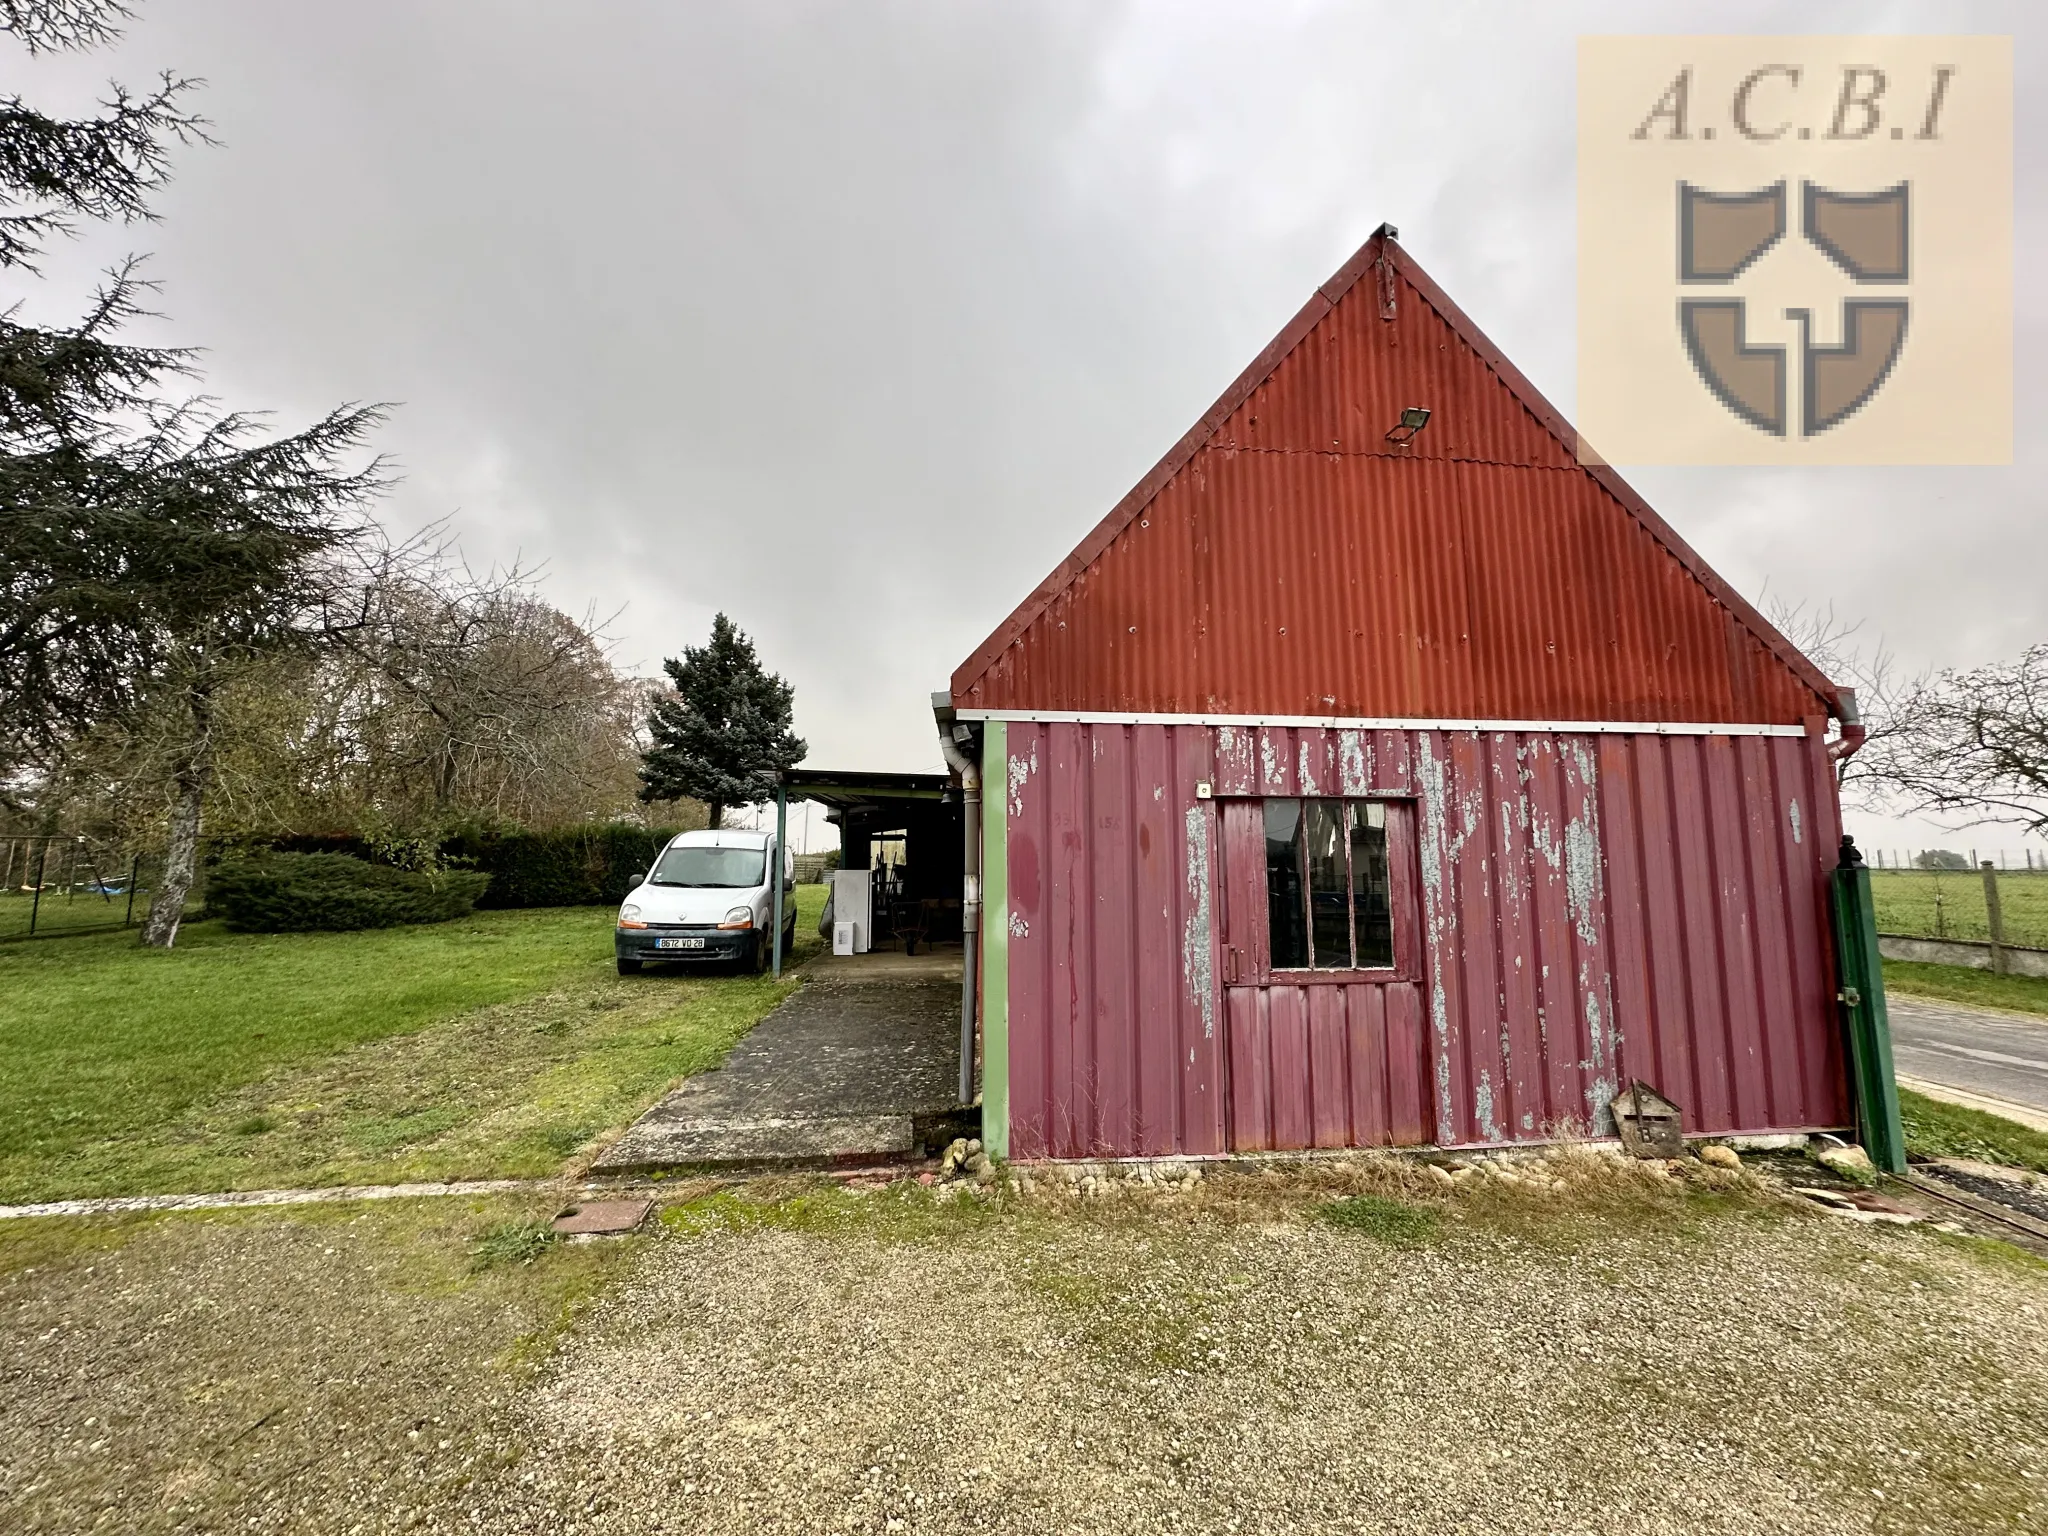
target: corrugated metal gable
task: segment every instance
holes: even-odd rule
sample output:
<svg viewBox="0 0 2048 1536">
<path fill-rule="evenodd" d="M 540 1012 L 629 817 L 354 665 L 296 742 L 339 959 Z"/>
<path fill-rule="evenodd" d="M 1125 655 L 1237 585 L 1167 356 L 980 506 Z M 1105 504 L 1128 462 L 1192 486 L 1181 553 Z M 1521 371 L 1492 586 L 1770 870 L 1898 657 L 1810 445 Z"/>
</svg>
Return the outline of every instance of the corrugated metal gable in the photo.
<svg viewBox="0 0 2048 1536">
<path fill-rule="evenodd" d="M 1616 719 L 1793 724 L 1836 709 L 1832 687 L 1610 472 L 1577 464 L 1566 425 L 1394 242 L 1376 236 L 1308 305 L 1212 410 L 953 677 L 956 704 L 993 709 L 1480 718 Z M 1428 405 L 1432 421 L 1408 449 L 1389 446 L 1384 435 L 1407 405 Z"/>
</svg>

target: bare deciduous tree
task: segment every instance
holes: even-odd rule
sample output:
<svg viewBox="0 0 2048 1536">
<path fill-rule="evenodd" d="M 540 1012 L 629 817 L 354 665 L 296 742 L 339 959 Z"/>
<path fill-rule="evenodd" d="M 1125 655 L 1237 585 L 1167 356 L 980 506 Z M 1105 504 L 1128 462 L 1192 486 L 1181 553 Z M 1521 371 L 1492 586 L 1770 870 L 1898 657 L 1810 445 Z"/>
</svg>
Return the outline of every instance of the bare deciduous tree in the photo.
<svg viewBox="0 0 2048 1536">
<path fill-rule="evenodd" d="M 1861 624 L 1838 621 L 1831 606 L 1816 609 L 1775 600 L 1765 606 L 1772 622 L 1834 681 L 1854 687 L 1868 733 L 1864 747 L 1839 766 L 1844 794 L 1867 809 L 1951 818 L 1964 825 L 2003 824 L 2048 836 L 2048 645 L 2031 646 L 2014 662 L 1903 677 L 1881 640 L 1866 652 L 1856 643 Z"/>
<path fill-rule="evenodd" d="M 1964 824 L 2010 825 L 2048 836 L 2048 644 L 2028 647 L 2017 660 L 1964 670 L 1947 670 L 1914 686 L 1897 703 L 1898 727 L 1873 765 L 1873 778 L 1892 799 L 1922 813 L 1956 818 Z"/>
<path fill-rule="evenodd" d="M 338 649 L 325 682 L 339 714 L 327 729 L 355 743 L 366 776 L 365 798 L 388 817 L 424 828 L 477 820 L 546 826 L 625 812 L 633 806 L 637 763 L 633 688 L 612 667 L 600 626 L 590 617 L 579 623 L 541 598 L 528 574 L 517 570 L 478 577 L 436 550 L 414 545 L 381 559 L 357 591 L 351 611 L 332 613 L 330 631 Z"/>
<path fill-rule="evenodd" d="M 1768 620 L 1834 683 L 1854 689 L 1866 736 L 1863 748 L 1837 763 L 1838 780 L 1845 796 L 1876 810 L 1888 794 L 1884 763 L 1906 725 L 1901 709 L 1902 699 L 1925 681 L 1924 676 L 1908 680 L 1901 677 L 1894 657 L 1880 637 L 1866 649 L 1858 642 L 1863 623 L 1839 620 L 1832 604 L 1814 607 L 1767 597 L 1764 606 Z"/>
</svg>

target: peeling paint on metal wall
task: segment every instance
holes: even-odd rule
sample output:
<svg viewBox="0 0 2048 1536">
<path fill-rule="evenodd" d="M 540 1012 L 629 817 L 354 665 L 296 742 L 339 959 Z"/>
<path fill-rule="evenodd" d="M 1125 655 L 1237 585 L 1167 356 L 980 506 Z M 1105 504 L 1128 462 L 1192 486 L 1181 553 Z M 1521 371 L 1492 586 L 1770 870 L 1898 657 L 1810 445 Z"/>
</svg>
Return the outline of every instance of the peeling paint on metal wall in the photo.
<svg viewBox="0 0 2048 1536">
<path fill-rule="evenodd" d="M 1202 728 L 1147 726 L 1012 725 L 1010 729 L 1011 1141 L 1013 1157 L 1157 1154 L 1224 1151 L 1221 1060 L 1214 964 L 1212 802 L 1197 799 L 1194 785 L 1214 776 L 1211 732 Z"/>
<path fill-rule="evenodd" d="M 1243 1071 L 1224 1059 L 1218 955 L 1225 923 L 1213 808 L 1194 788 L 1211 779 L 1218 797 L 1301 793 L 1307 787 L 1413 798 L 1419 952 L 1409 1007 L 1423 1042 L 1420 1108 L 1442 1145 L 1490 1144 L 1611 1130 L 1606 1107 L 1620 1084 L 1639 1076 L 1686 1108 L 1688 1130 L 1719 1132 L 1837 1128 L 1849 1119 L 1826 940 L 1826 862 L 1835 841 L 1832 782 L 1820 739 L 1387 732 L 1012 723 L 1010 811 L 1012 1137 L 1017 1156 L 1224 1150 L 1223 1095 L 1242 1110 L 1236 1145 L 1331 1145 L 1317 1074 L 1330 1072 L 1329 1042 L 1373 1015 L 1366 985 L 1325 990 L 1309 1013 L 1257 1021 L 1262 1062 Z M 1352 1113 L 1348 1135 L 1388 1140 L 1386 1108 Z M 1063 830 L 1086 828 L 1097 844 L 1060 863 L 1050 855 Z M 1054 904 L 1046 872 L 1058 863 L 1086 885 Z M 1074 739 L 1043 755 L 1044 773 L 1018 772 L 1060 731 Z M 1375 1067 L 1383 1084 L 1404 1065 Z"/>
<path fill-rule="evenodd" d="M 1204 1039 L 1214 1040 L 1215 994 L 1213 970 L 1213 935 L 1211 917 L 1211 875 L 1208 854 L 1211 838 L 1207 806 L 1197 803 L 1185 811 L 1185 861 L 1188 908 L 1181 954 L 1186 999 L 1199 1011 Z"/>
</svg>

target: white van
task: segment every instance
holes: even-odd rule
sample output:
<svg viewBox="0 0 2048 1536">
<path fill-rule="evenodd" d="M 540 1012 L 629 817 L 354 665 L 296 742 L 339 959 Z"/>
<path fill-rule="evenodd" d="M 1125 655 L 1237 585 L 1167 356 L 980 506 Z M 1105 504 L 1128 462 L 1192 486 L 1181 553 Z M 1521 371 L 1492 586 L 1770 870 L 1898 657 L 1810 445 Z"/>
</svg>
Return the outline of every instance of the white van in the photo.
<svg viewBox="0 0 2048 1536">
<path fill-rule="evenodd" d="M 706 829 L 679 834 L 666 847 L 619 908 L 615 937 L 618 974 L 637 974 L 648 961 L 728 962 L 759 971 L 769 964 L 772 943 L 773 859 L 777 852 L 772 832 Z M 783 952 L 787 954 L 795 934 L 796 914 L 792 860 L 783 850 Z"/>
</svg>

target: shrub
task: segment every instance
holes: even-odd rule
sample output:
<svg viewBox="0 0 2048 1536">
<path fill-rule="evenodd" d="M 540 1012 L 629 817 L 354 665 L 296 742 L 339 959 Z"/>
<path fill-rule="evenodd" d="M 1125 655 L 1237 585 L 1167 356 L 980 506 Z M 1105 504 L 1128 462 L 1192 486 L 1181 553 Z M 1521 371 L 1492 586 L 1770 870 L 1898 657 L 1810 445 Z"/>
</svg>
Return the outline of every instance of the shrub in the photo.
<svg viewBox="0 0 2048 1536">
<path fill-rule="evenodd" d="M 489 883 L 488 875 L 468 870 L 450 870 L 432 874 L 410 872 L 339 854 L 309 853 L 271 853 L 221 864 L 213 871 L 209 888 L 209 910 L 223 916 L 231 929 L 255 932 L 283 932 L 362 929 L 444 921 L 469 914 Z"/>
</svg>

